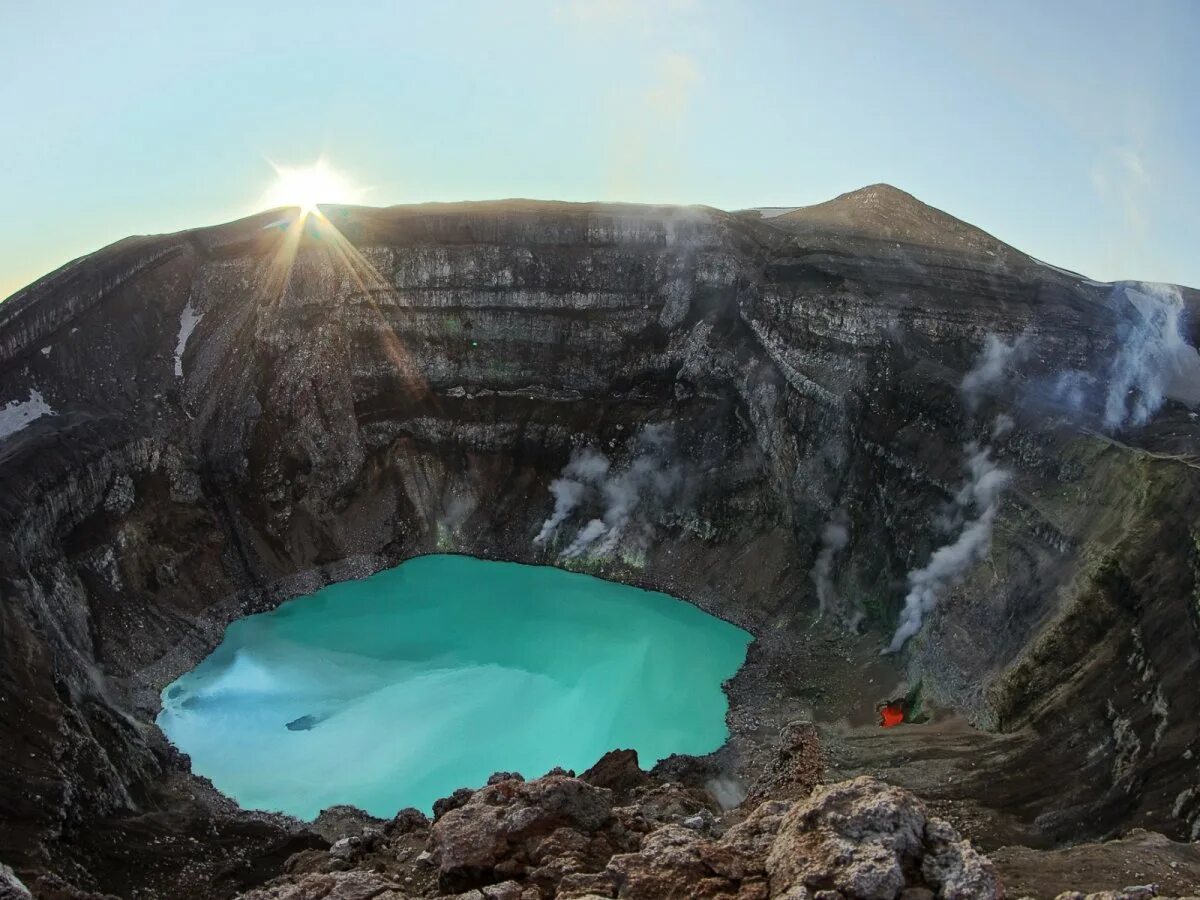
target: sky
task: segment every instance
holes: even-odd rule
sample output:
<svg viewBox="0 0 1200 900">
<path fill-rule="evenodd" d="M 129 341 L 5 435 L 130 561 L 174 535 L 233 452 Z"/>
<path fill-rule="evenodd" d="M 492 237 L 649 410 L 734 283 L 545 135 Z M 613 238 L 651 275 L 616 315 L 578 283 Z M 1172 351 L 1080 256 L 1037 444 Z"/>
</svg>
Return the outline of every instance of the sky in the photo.
<svg viewBox="0 0 1200 900">
<path fill-rule="evenodd" d="M 354 198 L 371 205 L 511 197 L 704 204 L 727 209 L 811 204 L 878 181 L 892 184 L 1044 260 L 1101 280 L 1138 279 L 1200 285 L 1200 172 L 1195 153 L 1200 137 L 1200 4 L 1191 0 L 1068 0 L 992 3 L 957 0 L 539 0 L 412 2 L 132 2 L 0 1 L 0 298 L 76 257 L 128 235 L 168 232 L 235 219 L 267 207 L 277 165 L 305 165 L 322 156 L 361 189 Z"/>
</svg>

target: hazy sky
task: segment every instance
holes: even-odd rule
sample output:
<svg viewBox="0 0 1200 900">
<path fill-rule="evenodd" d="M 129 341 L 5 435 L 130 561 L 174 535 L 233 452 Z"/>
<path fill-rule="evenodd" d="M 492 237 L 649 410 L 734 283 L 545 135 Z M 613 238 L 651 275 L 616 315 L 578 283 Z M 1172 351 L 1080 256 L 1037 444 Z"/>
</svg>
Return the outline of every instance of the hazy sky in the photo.
<svg viewBox="0 0 1200 900">
<path fill-rule="evenodd" d="M 231 219 L 258 210 L 275 177 L 269 162 L 301 165 L 321 155 L 368 191 L 362 201 L 373 204 L 510 197 L 703 203 L 725 208 L 809 204 L 870 183 L 888 181 L 1045 260 L 1101 279 L 1138 278 L 1200 285 L 1200 177 L 1196 152 L 1200 130 L 1200 4 L 1193 0 L 1006 2 L 619 0 L 508 0 L 504 2 L 81 2 L 0 2 L 0 298 L 70 259 L 129 234 L 164 232 Z"/>
</svg>

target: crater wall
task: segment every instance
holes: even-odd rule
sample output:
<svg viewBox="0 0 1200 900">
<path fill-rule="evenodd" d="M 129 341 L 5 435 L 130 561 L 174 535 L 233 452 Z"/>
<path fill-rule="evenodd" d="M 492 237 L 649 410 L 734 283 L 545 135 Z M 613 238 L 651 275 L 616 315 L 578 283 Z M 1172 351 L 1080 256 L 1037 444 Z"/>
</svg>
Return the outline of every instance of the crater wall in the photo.
<svg viewBox="0 0 1200 900">
<path fill-rule="evenodd" d="M 545 546 L 532 541 L 554 504 L 548 487 L 575 453 L 588 446 L 627 466 L 647 425 L 667 427 L 681 486 L 668 502 L 639 503 L 627 538 L 611 553 L 568 563 L 608 577 L 670 591 L 755 633 L 757 670 L 786 685 L 788 660 L 814 654 L 812 570 L 824 525 L 838 509 L 848 517 L 849 544 L 835 560 L 835 585 L 849 613 L 886 645 L 906 590 L 905 576 L 946 539 L 937 525 L 961 485 L 965 443 L 984 442 L 1014 477 L 999 510 L 991 552 L 942 601 L 897 663 L 924 701 L 959 713 L 978 730 L 903 746 L 883 734 L 830 735 L 829 752 L 846 768 L 877 771 L 993 820 L 999 833 L 1035 844 L 1086 838 L 1138 823 L 1196 838 L 1200 793 L 1189 757 L 1197 748 L 1197 472 L 1186 452 L 1199 432 L 1186 410 L 1168 404 L 1151 426 L 1117 440 L 1011 390 L 990 395 L 972 412 L 958 389 L 989 334 L 1032 342 L 1021 377 L 1030 386 L 1065 369 L 1102 366 L 1131 311 L 1112 304 L 1110 289 L 991 246 L 936 241 L 923 230 L 911 244 L 854 230 L 779 227 L 712 209 L 511 202 L 387 208 L 325 208 L 326 219 L 297 224 L 287 210 L 181 235 L 131 239 L 68 265 L 0 305 L 0 407 L 38 390 L 53 410 L 0 440 L 0 754 L 10 769 L 0 781 L 0 857 L 23 873 L 49 868 L 98 886 L 121 857 L 93 833 L 105 821 L 130 843 L 207 829 L 248 849 L 228 879 L 243 886 L 296 839 L 285 823 L 238 812 L 198 784 L 152 723 L 160 687 L 204 657 L 228 622 L 319 586 L 436 550 L 555 564 L 585 511 Z M 993 440 L 996 414 L 1013 415 L 1013 430 Z M 934 758 L 949 759 L 961 777 L 949 785 Z M 184 310 L 200 319 L 183 340 Z"/>
</svg>

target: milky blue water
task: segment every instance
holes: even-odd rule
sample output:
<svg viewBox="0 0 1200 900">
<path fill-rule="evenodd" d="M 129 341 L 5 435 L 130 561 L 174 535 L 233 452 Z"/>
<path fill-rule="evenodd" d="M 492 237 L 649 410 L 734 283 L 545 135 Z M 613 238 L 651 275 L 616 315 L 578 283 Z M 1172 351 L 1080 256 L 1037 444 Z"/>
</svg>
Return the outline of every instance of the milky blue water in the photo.
<svg viewBox="0 0 1200 900">
<path fill-rule="evenodd" d="M 439 555 L 416 558 L 366 579 L 335 584 L 266 613 L 233 622 L 213 654 L 165 689 L 158 724 L 176 746 L 191 756 L 194 770 L 245 807 L 281 811 L 307 819 L 333 804 L 353 804 L 384 818 L 409 805 L 429 811 L 433 801 L 463 786 L 480 787 L 494 771 L 517 771 L 534 778 L 555 766 L 583 770 L 613 748 L 635 748 L 645 767 L 672 753 L 704 754 L 725 742 L 727 700 L 720 687 L 743 663 L 750 634 L 672 597 L 557 569 Z"/>
</svg>

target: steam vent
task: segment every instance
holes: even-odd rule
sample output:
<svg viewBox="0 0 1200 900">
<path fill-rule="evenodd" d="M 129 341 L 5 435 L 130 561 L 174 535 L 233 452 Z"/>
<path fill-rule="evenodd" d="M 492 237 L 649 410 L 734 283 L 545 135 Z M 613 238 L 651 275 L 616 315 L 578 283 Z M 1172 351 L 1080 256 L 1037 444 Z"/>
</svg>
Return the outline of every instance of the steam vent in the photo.
<svg viewBox="0 0 1200 900">
<path fill-rule="evenodd" d="M 540 900 L 544 898 L 890 900 L 1200 896 L 1200 292 L 1167 284 L 1098 283 L 1036 260 L 892 187 L 879 184 L 792 212 L 515 201 L 373 208 L 282 209 L 216 227 L 126 239 L 67 265 L 0 303 L 0 897 Z M 437 558 L 445 579 L 413 599 L 417 557 Z M 519 586 L 528 566 L 549 566 L 544 594 Z"/>
</svg>

